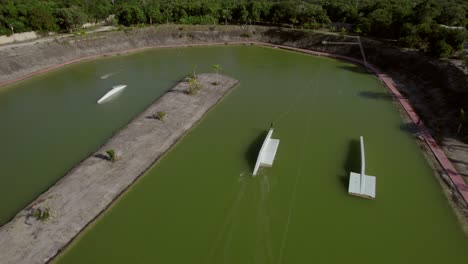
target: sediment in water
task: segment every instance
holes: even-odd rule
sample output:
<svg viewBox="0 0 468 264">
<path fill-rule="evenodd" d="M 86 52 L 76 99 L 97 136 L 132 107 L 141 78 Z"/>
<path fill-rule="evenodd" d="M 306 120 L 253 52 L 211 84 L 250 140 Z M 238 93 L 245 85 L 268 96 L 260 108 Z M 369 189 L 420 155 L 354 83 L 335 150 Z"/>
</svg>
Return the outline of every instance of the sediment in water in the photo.
<svg viewBox="0 0 468 264">
<path fill-rule="evenodd" d="M 202 88 L 196 95 L 187 95 L 188 82 L 184 80 L 180 82 L 123 128 L 93 155 L 86 159 L 74 168 L 58 182 L 27 207 L 18 213 L 13 220 L 0 228 L 0 254 L 2 263 L 46 263 L 52 258 L 90 223 L 95 219 L 120 195 L 128 188 L 217 103 L 222 99 L 225 94 L 238 84 L 237 80 L 227 76 L 210 74 L 199 74 L 197 79 Z M 49 208 L 53 216 L 48 220 L 43 222 L 32 217 L 32 211 Z M 115 150 L 118 160 L 113 163 L 105 158 L 105 152 L 110 149 Z M 167 113 L 166 118 L 162 121 L 151 116 L 159 111 Z M 215 80 L 220 83 L 214 85 Z"/>
</svg>

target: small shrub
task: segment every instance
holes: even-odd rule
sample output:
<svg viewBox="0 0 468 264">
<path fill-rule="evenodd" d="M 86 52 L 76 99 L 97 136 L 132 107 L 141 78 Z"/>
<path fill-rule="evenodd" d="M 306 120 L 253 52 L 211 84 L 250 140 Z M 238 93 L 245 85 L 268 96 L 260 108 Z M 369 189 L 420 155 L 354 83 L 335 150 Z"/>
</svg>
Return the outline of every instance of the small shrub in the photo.
<svg viewBox="0 0 468 264">
<path fill-rule="evenodd" d="M 86 31 L 85 31 L 81 29 L 79 30 L 77 30 L 73 32 L 73 35 L 76 36 L 83 36 L 87 34 Z"/>
<path fill-rule="evenodd" d="M 219 84 L 219 72 L 222 70 L 221 65 L 217 64 L 216 64 L 214 65 L 213 66 L 213 70 L 215 71 L 216 75 L 216 79 L 214 83 L 212 84 L 217 85 Z"/>
<path fill-rule="evenodd" d="M 252 37 L 252 35 L 250 33 L 246 32 L 245 32 L 241 34 L 241 37 L 246 38 Z"/>
<path fill-rule="evenodd" d="M 153 114 L 153 118 L 161 121 L 164 121 L 167 115 L 166 112 L 160 111 L 156 112 L 158 113 Z"/>
<path fill-rule="evenodd" d="M 51 215 L 50 210 L 48 206 L 47 206 L 43 209 L 38 208 L 33 211 L 31 215 L 32 216 L 38 220 L 42 222 L 44 222 L 50 219 Z"/>
<path fill-rule="evenodd" d="M 196 78 L 189 77 L 188 81 L 189 87 L 187 94 L 192 95 L 196 95 L 201 88 L 201 86 L 198 82 Z"/>
<path fill-rule="evenodd" d="M 108 150 L 107 149 L 106 154 L 107 154 L 110 161 L 115 162 L 116 160 L 116 155 L 114 150 L 112 149 Z"/>
</svg>

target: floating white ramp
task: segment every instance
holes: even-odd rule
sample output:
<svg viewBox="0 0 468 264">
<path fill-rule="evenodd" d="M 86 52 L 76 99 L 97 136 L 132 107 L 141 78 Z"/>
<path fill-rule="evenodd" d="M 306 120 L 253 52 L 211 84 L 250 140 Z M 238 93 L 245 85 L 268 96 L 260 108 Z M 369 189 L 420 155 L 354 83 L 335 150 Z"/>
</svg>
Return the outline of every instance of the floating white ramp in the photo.
<svg viewBox="0 0 468 264">
<path fill-rule="evenodd" d="M 101 98 L 96 102 L 99 104 L 100 104 L 105 101 L 109 99 L 113 96 L 115 95 L 122 90 L 128 86 L 126 85 L 117 85 L 119 86 L 114 86 L 113 89 L 108 92 Z"/>
<path fill-rule="evenodd" d="M 371 176 L 365 175 L 365 161 L 364 140 L 362 136 L 360 137 L 361 153 L 361 174 L 356 173 L 352 172 L 350 174 L 349 186 L 348 191 L 349 194 L 358 196 L 371 199 L 375 198 L 376 194 L 376 176 Z"/>
<path fill-rule="evenodd" d="M 255 176 L 261 166 L 267 167 L 271 167 L 273 164 L 274 159 L 279 145 L 279 139 L 272 139 L 271 137 L 273 132 L 273 128 L 271 128 L 268 133 L 263 143 L 258 156 L 253 173 L 253 176 Z"/>
</svg>

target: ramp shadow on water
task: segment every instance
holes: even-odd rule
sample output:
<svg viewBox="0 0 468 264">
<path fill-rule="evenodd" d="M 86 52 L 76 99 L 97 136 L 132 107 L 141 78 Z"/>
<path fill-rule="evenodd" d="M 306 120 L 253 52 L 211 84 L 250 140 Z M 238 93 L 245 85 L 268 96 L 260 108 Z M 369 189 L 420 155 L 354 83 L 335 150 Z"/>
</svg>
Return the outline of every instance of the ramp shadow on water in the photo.
<svg viewBox="0 0 468 264">
<path fill-rule="evenodd" d="M 354 139 L 349 142 L 348 146 L 347 155 L 343 166 L 344 172 L 345 170 L 344 175 L 340 175 L 339 178 L 341 184 L 346 192 L 348 191 L 349 179 L 349 173 L 352 172 L 359 172 L 361 171 L 360 164 L 360 141 L 358 140 L 354 140 Z"/>
<path fill-rule="evenodd" d="M 249 168 L 254 169 L 256 161 L 258 157 L 259 152 L 264 140 L 268 133 L 268 130 L 264 130 L 260 132 L 259 132 L 257 137 L 251 142 L 245 154 L 245 158 L 248 164 Z"/>
</svg>

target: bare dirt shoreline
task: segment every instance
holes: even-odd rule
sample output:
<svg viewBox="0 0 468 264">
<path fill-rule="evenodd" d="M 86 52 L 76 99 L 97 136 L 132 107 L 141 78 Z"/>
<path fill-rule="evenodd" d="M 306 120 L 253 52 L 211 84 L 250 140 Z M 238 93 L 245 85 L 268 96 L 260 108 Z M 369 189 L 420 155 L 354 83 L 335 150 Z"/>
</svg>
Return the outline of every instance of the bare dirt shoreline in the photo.
<svg viewBox="0 0 468 264">
<path fill-rule="evenodd" d="M 142 175 L 218 102 L 239 82 L 229 76 L 219 75 L 219 85 L 212 85 L 216 78 L 214 74 L 201 74 L 196 78 L 203 88 L 195 95 L 189 95 L 184 92 L 188 89 L 188 82 L 182 81 L 176 85 L 139 115 L 130 123 L 116 134 L 97 152 L 79 164 L 53 186 L 39 197 L 25 209 L 19 212 L 11 221 L 0 228 L 0 249 L 1 263 L 45 263 L 49 261 L 88 225 L 102 213 Z M 43 222 L 36 219 L 30 215 L 34 210 L 50 207 L 52 219 Z M 103 154 L 109 149 L 115 149 L 118 159 L 115 163 L 105 159 Z M 158 111 L 167 112 L 167 116 L 163 122 L 150 117 Z"/>
</svg>

